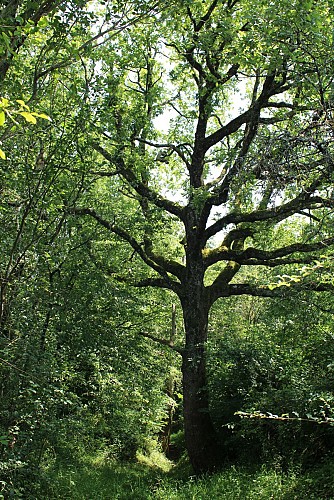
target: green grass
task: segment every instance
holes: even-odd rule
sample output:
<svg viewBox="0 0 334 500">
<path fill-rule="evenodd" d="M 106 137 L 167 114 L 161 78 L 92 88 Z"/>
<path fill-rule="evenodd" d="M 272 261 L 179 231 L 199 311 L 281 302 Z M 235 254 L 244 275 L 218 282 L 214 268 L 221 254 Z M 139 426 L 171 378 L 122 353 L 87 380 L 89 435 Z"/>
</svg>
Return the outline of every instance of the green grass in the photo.
<svg viewBox="0 0 334 500">
<path fill-rule="evenodd" d="M 51 483 L 47 491 L 40 497 L 44 499 L 83 500 L 131 499 L 146 500 L 148 497 L 148 493 L 154 486 L 155 477 L 151 470 L 142 466 L 133 464 L 129 465 L 102 466 L 93 468 L 89 467 L 85 467 L 75 470 L 69 468 L 58 470 L 54 475 L 50 474 Z"/>
<path fill-rule="evenodd" d="M 211 476 L 196 479 L 185 472 L 187 468 L 182 471 L 176 469 L 166 472 L 167 465 L 163 459 L 158 457 L 158 463 L 150 462 L 140 457 L 142 463 L 122 464 L 89 459 L 85 463 L 68 465 L 61 464 L 45 470 L 40 493 L 32 498 L 39 500 L 55 499 L 70 500 L 115 500 L 119 499 L 148 500 L 256 500 L 312 500 L 334 499 L 334 464 L 327 463 L 302 475 L 296 472 L 285 474 L 272 468 L 261 468 L 253 471 L 247 468 L 227 467 L 222 471 Z"/>
<path fill-rule="evenodd" d="M 227 500 L 271 500 L 317 500 L 334 499 L 334 464 L 326 464 L 306 474 L 298 474 L 297 472 L 283 473 L 271 468 L 263 467 L 252 471 L 248 468 L 238 468 L 231 466 L 222 471 L 211 476 L 198 479 L 190 478 L 186 481 L 175 482 L 171 479 L 164 481 L 151 498 L 162 500 L 204 500 L 208 499 Z"/>
</svg>

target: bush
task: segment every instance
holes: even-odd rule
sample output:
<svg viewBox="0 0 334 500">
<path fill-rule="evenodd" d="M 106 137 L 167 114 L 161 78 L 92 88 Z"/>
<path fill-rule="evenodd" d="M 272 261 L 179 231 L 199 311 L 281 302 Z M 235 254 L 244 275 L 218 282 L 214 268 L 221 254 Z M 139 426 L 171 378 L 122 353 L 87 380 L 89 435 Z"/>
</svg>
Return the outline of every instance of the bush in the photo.
<svg viewBox="0 0 334 500">
<path fill-rule="evenodd" d="M 334 345 L 328 343 L 328 334 L 313 339 L 309 346 L 296 344 L 293 349 L 290 345 L 280 344 L 269 338 L 238 339 L 220 340 L 209 350 L 210 387 L 212 415 L 216 426 L 234 456 L 236 451 L 238 456 L 243 455 L 249 459 L 250 455 L 256 460 L 261 459 L 279 461 L 287 466 L 293 462 L 307 466 L 315 463 L 333 449 L 334 441 L 334 389 L 331 364 L 329 358 L 334 356 Z M 243 412 L 254 418 L 241 419 L 237 412 Z"/>
</svg>

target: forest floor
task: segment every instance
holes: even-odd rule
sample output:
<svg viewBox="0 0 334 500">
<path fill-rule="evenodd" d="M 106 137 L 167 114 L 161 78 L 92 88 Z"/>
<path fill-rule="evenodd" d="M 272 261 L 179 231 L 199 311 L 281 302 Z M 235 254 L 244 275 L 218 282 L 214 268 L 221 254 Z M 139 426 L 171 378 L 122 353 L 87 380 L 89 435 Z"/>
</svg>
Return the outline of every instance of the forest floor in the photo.
<svg viewBox="0 0 334 500">
<path fill-rule="evenodd" d="M 41 483 L 41 493 L 37 500 L 55 499 L 68 500 L 156 500 L 238 500 L 270 500 L 294 500 L 312 499 L 317 500 L 334 499 L 334 464 L 328 461 L 316 468 L 303 473 L 296 471 L 285 473 L 274 467 L 264 466 L 251 468 L 230 466 L 211 476 L 196 478 L 189 473 L 189 465 L 173 467 L 165 460 L 153 460 L 140 457 L 137 463 L 117 463 L 89 457 L 81 463 L 61 463 L 45 469 L 45 475 Z"/>
</svg>

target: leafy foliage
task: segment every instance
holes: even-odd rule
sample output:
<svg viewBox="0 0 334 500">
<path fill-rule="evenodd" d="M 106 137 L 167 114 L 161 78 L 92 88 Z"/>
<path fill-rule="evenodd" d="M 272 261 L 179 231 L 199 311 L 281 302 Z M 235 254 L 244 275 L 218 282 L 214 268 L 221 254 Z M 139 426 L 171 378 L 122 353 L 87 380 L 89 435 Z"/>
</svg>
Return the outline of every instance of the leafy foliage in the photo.
<svg viewBox="0 0 334 500">
<path fill-rule="evenodd" d="M 333 388 L 332 344 L 333 160 L 333 9 L 332 0 L 263 2 L 254 0 L 146 2 L 141 0 L 87 3 L 81 0 L 42 3 L 23 1 L 5 2 L 0 13 L 1 140 L 4 145 L 0 152 L 0 221 L 3 235 L 0 242 L 0 388 L 2 400 L 0 423 L 1 494 L 20 498 L 36 495 L 40 471 L 65 477 L 59 495 L 76 495 L 77 476 L 62 471 L 67 462 L 85 463 L 87 456 L 101 454 L 106 463 L 115 460 L 134 460 L 139 449 L 152 464 L 152 444 L 175 430 L 174 443 L 186 446 L 195 474 L 220 465 L 223 457 L 235 460 L 252 452 L 285 468 L 287 463 L 311 465 L 328 453 L 333 437 Z M 240 494 L 271 496 L 280 479 L 266 490 L 261 474 L 258 489 L 250 490 L 244 477 L 227 476 L 207 483 L 176 485 L 176 492 L 148 480 L 153 495 L 182 495 L 218 493 L 221 483 L 228 492 L 237 482 Z M 177 302 L 177 317 L 171 318 L 172 306 Z M 239 415 L 264 417 L 241 420 Z"/>
<path fill-rule="evenodd" d="M 310 297 L 296 298 L 293 305 L 288 299 L 272 305 L 245 303 L 243 313 L 239 318 L 236 331 L 231 330 L 231 324 L 218 326 L 222 333 L 215 341 L 210 350 L 210 359 L 212 406 L 217 426 L 230 429 L 230 447 L 232 453 L 254 453 L 254 460 L 264 455 L 267 460 L 278 462 L 283 466 L 294 461 L 308 466 L 332 451 L 333 433 L 333 375 L 331 366 L 332 352 L 332 317 L 317 313 L 318 300 Z M 240 308 L 240 304 L 231 304 L 231 315 L 237 314 L 233 307 Z M 228 336 L 224 331 L 229 326 Z M 240 417 L 249 417 L 240 421 Z"/>
</svg>

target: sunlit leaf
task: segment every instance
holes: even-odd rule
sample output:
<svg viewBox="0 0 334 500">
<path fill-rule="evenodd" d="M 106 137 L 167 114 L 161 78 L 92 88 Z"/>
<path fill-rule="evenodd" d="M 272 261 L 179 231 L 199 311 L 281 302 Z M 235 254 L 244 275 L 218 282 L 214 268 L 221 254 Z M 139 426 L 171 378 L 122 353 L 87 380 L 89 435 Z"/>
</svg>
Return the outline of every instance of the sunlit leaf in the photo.
<svg viewBox="0 0 334 500">
<path fill-rule="evenodd" d="M 21 106 L 29 111 L 30 111 L 30 109 L 28 105 L 27 106 L 23 100 L 17 100 L 16 102 Z"/>
<path fill-rule="evenodd" d="M 44 113 L 39 113 L 41 114 L 36 114 L 36 116 L 38 116 L 40 118 L 50 121 L 52 121 L 50 117 Z"/>
<path fill-rule="evenodd" d="M 2 107 L 8 107 L 9 105 L 9 100 L 6 98 L 2 97 L 0 103 Z"/>
<path fill-rule="evenodd" d="M 36 124 L 37 122 L 36 118 L 29 112 L 19 112 L 19 114 L 25 118 L 27 122 L 31 123 Z"/>
</svg>

